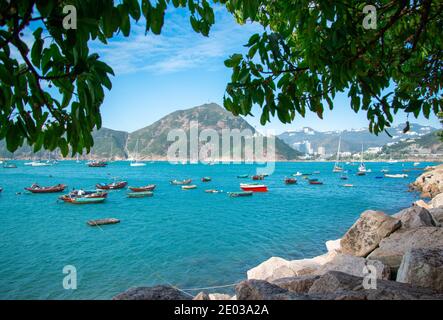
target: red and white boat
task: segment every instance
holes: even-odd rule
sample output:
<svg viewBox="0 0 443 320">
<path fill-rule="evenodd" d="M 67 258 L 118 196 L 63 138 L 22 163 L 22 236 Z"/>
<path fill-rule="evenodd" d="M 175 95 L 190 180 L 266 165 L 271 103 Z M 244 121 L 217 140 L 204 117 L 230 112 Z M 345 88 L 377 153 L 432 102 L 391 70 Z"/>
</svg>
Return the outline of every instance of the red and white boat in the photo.
<svg viewBox="0 0 443 320">
<path fill-rule="evenodd" d="M 240 188 L 244 191 L 261 192 L 266 192 L 268 191 L 268 187 L 266 185 L 260 184 L 240 184 Z"/>
</svg>

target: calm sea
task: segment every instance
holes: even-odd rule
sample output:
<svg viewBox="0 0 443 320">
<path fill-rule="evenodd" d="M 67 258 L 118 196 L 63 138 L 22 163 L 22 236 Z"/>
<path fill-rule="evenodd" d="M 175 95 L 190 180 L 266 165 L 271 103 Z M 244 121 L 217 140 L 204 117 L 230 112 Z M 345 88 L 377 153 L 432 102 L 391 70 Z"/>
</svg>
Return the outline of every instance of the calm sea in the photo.
<svg viewBox="0 0 443 320">
<path fill-rule="evenodd" d="M 362 211 L 369 209 L 379 209 L 391 214 L 409 205 L 418 198 L 416 194 L 407 192 L 407 184 L 416 178 L 420 172 L 410 171 L 408 179 L 376 179 L 383 167 L 389 168 L 392 173 L 401 173 L 403 169 L 414 167 L 411 163 L 389 165 L 371 162 L 366 166 L 374 171 L 363 178 L 350 173 L 348 181 L 339 180 L 340 174 L 332 174 L 332 163 L 276 163 L 276 172 L 265 180 L 270 192 L 247 198 L 230 198 L 225 194 L 206 194 L 204 189 L 220 189 L 226 191 L 239 191 L 239 183 L 247 180 L 238 179 L 237 174 L 255 174 L 256 165 L 173 165 L 166 163 L 150 163 L 145 167 L 133 168 L 126 162 L 111 163 L 107 168 L 89 168 L 84 164 L 66 161 L 51 167 L 26 167 L 19 161 L 17 169 L 0 169 L 0 185 L 4 190 L 0 195 L 0 299 L 108 299 L 132 286 L 145 286 L 169 283 L 182 288 L 208 287 L 234 283 L 246 277 L 246 271 L 272 256 L 294 259 L 311 257 L 325 253 L 325 241 L 339 238 L 353 223 Z M 127 180 L 132 187 L 150 184 L 158 185 L 153 198 L 127 199 L 125 190 L 112 192 L 104 204 L 77 206 L 63 203 L 57 200 L 58 194 L 35 195 L 24 192 L 23 188 L 36 182 L 42 185 L 67 184 L 70 188 L 92 189 L 96 183 L 109 182 L 116 178 Z M 326 184 L 313 187 L 300 177 L 297 185 L 284 185 L 283 179 L 298 171 L 309 173 L 320 171 L 315 176 Z M 62 269 L 67 265 L 75 266 L 78 278 L 76 290 L 64 290 Z M 121 224 L 97 228 L 86 226 L 86 220 L 113 217 L 121 219 Z M 199 186 L 196 190 L 182 191 L 180 187 L 170 185 L 169 180 L 191 178 Z M 211 176 L 213 181 L 209 183 L 199 182 L 203 176 Z M 343 188 L 344 183 L 354 184 L 354 188 Z M 354 173 L 358 166 L 348 166 Z"/>
</svg>

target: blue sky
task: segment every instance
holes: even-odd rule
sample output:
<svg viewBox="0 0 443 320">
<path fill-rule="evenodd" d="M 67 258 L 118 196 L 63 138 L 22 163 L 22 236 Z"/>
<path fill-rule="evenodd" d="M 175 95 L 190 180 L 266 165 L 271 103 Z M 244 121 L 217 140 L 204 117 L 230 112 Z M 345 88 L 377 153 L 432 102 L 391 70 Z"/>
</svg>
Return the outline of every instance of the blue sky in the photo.
<svg viewBox="0 0 443 320">
<path fill-rule="evenodd" d="M 103 126 L 118 130 L 133 131 L 149 125 L 164 116 L 176 110 L 188 108 L 210 102 L 215 102 L 221 105 L 226 85 L 230 78 L 230 70 L 224 66 L 223 62 L 231 54 L 244 51 L 244 45 L 252 34 L 262 31 L 258 25 L 249 24 L 241 26 L 221 7 L 216 7 L 216 23 L 208 38 L 196 33 L 191 28 L 186 10 L 169 9 L 166 15 L 165 25 L 161 35 L 145 34 L 143 20 L 132 27 L 131 36 L 127 38 L 119 37 L 105 46 L 100 45 L 92 48 L 114 69 L 116 75 L 112 80 L 113 88 L 107 95 L 102 108 Z M 270 129 L 278 133 L 306 126 L 322 131 L 368 127 L 368 122 L 365 113 L 355 114 L 350 108 L 346 94 L 339 94 L 335 100 L 335 107 L 333 111 L 325 111 L 324 120 L 319 120 L 315 114 L 309 114 L 304 118 L 299 117 L 291 125 L 283 125 L 276 118 L 264 128 L 259 124 L 260 108 L 253 109 L 254 117 L 246 117 L 247 121 L 260 130 Z M 429 120 L 421 117 L 417 120 L 411 117 L 410 121 L 438 127 L 439 123 L 435 116 Z M 399 114 L 396 119 L 396 123 L 406 122 L 405 114 Z"/>
</svg>

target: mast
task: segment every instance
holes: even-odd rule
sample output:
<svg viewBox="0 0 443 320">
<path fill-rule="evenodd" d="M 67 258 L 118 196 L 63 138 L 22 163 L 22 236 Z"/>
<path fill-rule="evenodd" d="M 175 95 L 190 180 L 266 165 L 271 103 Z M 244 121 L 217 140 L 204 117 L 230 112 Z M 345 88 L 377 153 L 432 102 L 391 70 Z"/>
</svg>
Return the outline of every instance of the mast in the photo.
<svg viewBox="0 0 443 320">
<path fill-rule="evenodd" d="M 340 165 L 339 164 L 340 155 L 341 141 L 341 136 L 340 134 L 338 148 L 336 159 L 336 166 Z"/>
</svg>

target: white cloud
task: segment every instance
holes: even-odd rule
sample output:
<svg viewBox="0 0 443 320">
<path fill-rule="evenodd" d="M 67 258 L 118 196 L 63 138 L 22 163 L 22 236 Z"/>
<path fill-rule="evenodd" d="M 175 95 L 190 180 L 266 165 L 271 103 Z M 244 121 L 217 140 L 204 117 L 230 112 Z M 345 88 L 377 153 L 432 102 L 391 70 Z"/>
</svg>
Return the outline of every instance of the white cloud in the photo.
<svg viewBox="0 0 443 320">
<path fill-rule="evenodd" d="M 216 14 L 216 22 L 211 31 L 208 38 L 194 32 L 190 25 L 188 16 L 181 14 L 178 10 L 174 11 L 168 10 L 164 28 L 161 35 L 157 36 L 150 32 L 145 36 L 145 28 L 143 19 L 132 27 L 131 35 L 127 38 L 121 37 L 111 41 L 107 45 L 95 44 L 93 48 L 114 70 L 118 74 L 123 74 L 139 72 L 170 73 L 192 69 L 198 67 L 214 68 L 214 60 L 227 58 L 230 54 L 244 50 L 243 46 L 251 34 L 259 30 L 257 25 L 251 25 L 239 26 L 230 15 L 223 10 L 217 9 Z"/>
</svg>

